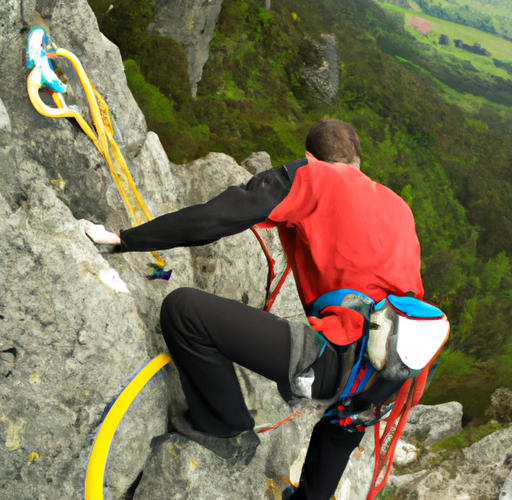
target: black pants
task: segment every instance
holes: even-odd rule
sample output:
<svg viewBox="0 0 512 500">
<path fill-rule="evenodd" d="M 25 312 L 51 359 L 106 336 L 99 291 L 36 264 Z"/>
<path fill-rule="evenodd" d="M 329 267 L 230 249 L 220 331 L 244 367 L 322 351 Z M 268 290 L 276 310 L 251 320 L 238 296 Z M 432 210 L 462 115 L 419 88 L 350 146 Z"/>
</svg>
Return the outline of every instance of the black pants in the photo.
<svg viewBox="0 0 512 500">
<path fill-rule="evenodd" d="M 190 411 L 193 424 L 198 431 L 221 437 L 229 437 L 253 428 L 254 422 L 246 406 L 234 368 L 233 362 L 245 367 L 276 382 L 284 392 L 289 388 L 290 338 L 290 328 L 288 322 L 273 315 L 237 302 L 194 289 L 182 288 L 171 293 L 164 301 L 161 312 L 161 324 L 164 337 L 179 374 Z M 292 499 L 329 500 L 334 493 L 351 453 L 361 440 L 362 434 L 351 434 L 323 419 L 315 426 L 304 465 L 298 491 L 293 495 Z M 338 371 L 337 356 L 326 356 L 319 358 L 314 367 L 315 373 L 314 398 L 331 397 Z"/>
</svg>

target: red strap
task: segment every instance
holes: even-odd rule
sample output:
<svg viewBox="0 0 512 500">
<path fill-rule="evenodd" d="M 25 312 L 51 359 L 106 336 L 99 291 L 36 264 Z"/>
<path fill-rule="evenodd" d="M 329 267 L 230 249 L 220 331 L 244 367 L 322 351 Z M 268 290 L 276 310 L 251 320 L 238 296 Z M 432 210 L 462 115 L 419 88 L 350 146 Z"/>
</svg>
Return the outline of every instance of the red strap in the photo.
<svg viewBox="0 0 512 500">
<path fill-rule="evenodd" d="M 263 240 L 256 229 L 256 227 L 266 227 L 259 224 L 250 228 L 257 238 L 263 250 L 269 265 L 269 271 L 267 283 L 267 289 L 265 303 L 262 311 L 269 312 L 279 293 L 291 269 L 289 262 L 276 285 L 272 291 L 271 289 L 272 283 L 276 276 L 275 271 L 275 261 L 270 254 Z M 271 227 L 273 226 L 266 226 Z"/>
<path fill-rule="evenodd" d="M 444 342 L 433 358 L 414 379 L 411 378 L 405 381 L 398 393 L 392 412 L 388 420 L 384 433 L 380 437 L 380 428 L 379 424 L 375 424 L 375 467 L 371 486 L 366 500 L 373 500 L 383 487 L 389 475 L 391 469 L 394 453 L 399 439 L 408 417 L 411 408 L 417 404 L 422 397 L 431 366 L 443 347 Z M 381 460 L 381 448 L 388 434 L 395 424 L 396 426 L 390 445 L 383 458 Z M 384 476 L 381 481 L 377 484 L 378 478 L 384 466 L 386 466 L 386 471 Z M 377 417 L 380 413 L 380 406 L 377 410 Z"/>
<path fill-rule="evenodd" d="M 391 468 L 394 454 L 399 438 L 407 420 L 411 406 L 412 400 L 410 388 L 414 380 L 410 378 L 404 382 L 399 392 L 386 426 L 382 436 L 380 436 L 380 426 L 378 423 L 374 426 L 375 446 L 375 465 L 374 472 L 369 492 L 366 500 L 373 500 L 383 487 L 389 475 Z M 381 448 L 394 424 L 396 428 L 389 446 L 383 458 L 381 458 Z M 385 466 L 386 468 L 384 476 L 379 482 L 379 476 Z"/>
</svg>

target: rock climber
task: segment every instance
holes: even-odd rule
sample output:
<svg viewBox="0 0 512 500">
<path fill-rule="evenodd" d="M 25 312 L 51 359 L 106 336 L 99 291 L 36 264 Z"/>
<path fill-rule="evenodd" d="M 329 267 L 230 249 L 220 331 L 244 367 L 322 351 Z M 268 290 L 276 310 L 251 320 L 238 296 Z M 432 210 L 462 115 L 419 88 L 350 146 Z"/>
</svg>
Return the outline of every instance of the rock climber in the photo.
<svg viewBox="0 0 512 500">
<path fill-rule="evenodd" d="M 420 248 L 411 209 L 399 196 L 360 172 L 361 148 L 356 131 L 347 123 L 334 119 L 323 119 L 313 125 L 306 137 L 306 157 L 255 175 L 245 186 L 229 188 L 208 202 L 173 212 L 117 234 L 106 231 L 102 225 L 87 224 L 86 233 L 96 244 L 117 245 L 122 252 L 171 249 L 182 246 L 204 245 L 245 230 L 256 224 L 277 227 L 309 324 L 291 322 L 241 303 L 191 288 L 180 288 L 170 293 L 161 306 L 161 323 L 163 335 L 179 374 L 188 405 L 187 413 L 172 420 L 177 430 L 233 463 L 249 464 L 259 443 L 253 419 L 245 403 L 233 364 L 237 363 L 276 382 L 283 398 L 304 397 L 325 400 L 346 412 L 347 418 L 333 419 L 328 410 L 313 429 L 298 488 L 286 489 L 282 497 L 294 500 L 329 500 L 334 493 L 351 454 L 363 438 L 365 426 L 375 417 L 372 409 L 394 395 L 411 372 L 396 356 L 390 354 L 363 393 L 342 401 L 348 407 L 340 406 L 339 395 L 346 386 L 365 331 L 369 330 L 372 306 L 389 295 L 423 297 L 423 290 L 420 272 Z"/>
</svg>

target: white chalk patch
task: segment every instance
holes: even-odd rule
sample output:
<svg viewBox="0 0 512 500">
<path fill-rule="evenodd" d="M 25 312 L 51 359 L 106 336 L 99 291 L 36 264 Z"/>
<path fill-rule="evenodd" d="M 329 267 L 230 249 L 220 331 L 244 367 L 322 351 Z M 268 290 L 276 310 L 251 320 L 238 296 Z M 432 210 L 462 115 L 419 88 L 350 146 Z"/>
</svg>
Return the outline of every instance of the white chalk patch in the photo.
<svg viewBox="0 0 512 500">
<path fill-rule="evenodd" d="M 299 456 L 290 467 L 290 471 L 289 476 L 291 482 L 297 484 L 299 483 L 302 470 L 302 467 L 306 452 L 306 449 L 303 449 L 299 455 Z"/>
<path fill-rule="evenodd" d="M 5 130 L 10 132 L 11 130 L 11 125 L 8 113 L 1 99 L 0 100 L 0 130 Z"/>
<path fill-rule="evenodd" d="M 352 486 L 351 482 L 349 478 L 346 478 L 341 481 L 341 483 L 338 488 L 335 496 L 336 500 L 349 500 L 351 494 Z"/>
<path fill-rule="evenodd" d="M 416 461 L 419 454 L 419 450 L 413 445 L 401 440 L 399 440 L 396 448 L 393 463 L 399 466 L 406 466 Z"/>
<path fill-rule="evenodd" d="M 129 289 L 125 283 L 114 269 L 110 269 L 106 270 L 100 270 L 99 275 L 101 281 L 114 291 L 122 293 L 130 293 Z"/>
</svg>

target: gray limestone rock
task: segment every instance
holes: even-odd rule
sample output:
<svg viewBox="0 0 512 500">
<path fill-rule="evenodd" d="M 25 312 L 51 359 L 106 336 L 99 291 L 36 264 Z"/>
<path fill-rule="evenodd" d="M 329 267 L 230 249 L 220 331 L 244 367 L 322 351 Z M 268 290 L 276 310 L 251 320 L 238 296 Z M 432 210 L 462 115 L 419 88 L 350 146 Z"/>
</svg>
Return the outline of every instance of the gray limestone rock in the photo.
<svg viewBox="0 0 512 500">
<path fill-rule="evenodd" d="M 268 170 L 272 168 L 271 159 L 269 154 L 265 152 L 254 152 L 247 158 L 241 162 L 241 166 L 243 167 L 253 175 Z"/>
<path fill-rule="evenodd" d="M 351 458 L 343 475 L 336 491 L 335 500 L 366 500 L 373 475 L 375 461 L 373 453 L 374 447 L 374 438 L 373 427 L 366 430 L 365 435 L 361 443 L 359 448 L 352 453 Z"/>
<path fill-rule="evenodd" d="M 168 160 L 157 136 L 147 131 L 143 115 L 128 90 L 118 49 L 100 33 L 86 0 L 3 0 L 0 4 L 0 176 L 0 497 L 21 500 L 83 497 L 84 474 L 103 413 L 133 373 L 165 348 L 159 329 L 159 304 L 176 287 L 193 286 L 262 308 L 269 266 L 251 231 L 202 247 L 161 252 L 174 272 L 170 282 L 146 280 L 146 265 L 153 260 L 149 253 L 119 254 L 100 253 L 81 231 L 80 218 L 103 224 L 111 231 L 130 226 L 130 220 L 107 166 L 86 135 L 68 120 L 53 120 L 39 115 L 28 100 L 25 88 L 27 72 L 23 59 L 26 32 L 37 23 L 47 27 L 52 45 L 74 52 L 110 108 L 116 135 L 133 177 L 154 216 L 210 199 L 228 186 L 247 182 L 251 175 L 226 154 L 212 154 L 187 165 L 174 165 Z M 274 384 L 241 368 L 238 373 L 247 400 L 259 427 L 267 427 L 300 410 L 294 419 L 261 435 L 262 443 L 250 468 L 245 471 L 226 470 L 216 457 L 178 435 L 155 440 L 168 432 L 169 406 L 176 409 L 184 403 L 175 367 L 171 364 L 151 379 L 126 412 L 112 442 L 106 477 L 107 496 L 113 500 L 129 498 L 135 489 L 136 498 L 209 498 L 278 498 L 287 484 L 283 477 L 297 482 L 311 431 L 324 409 L 315 402 L 296 401 L 290 407 L 282 401 Z M 468 451 L 466 459 L 470 464 L 482 456 L 480 481 L 505 479 L 510 429 L 486 438 L 485 448 Z M 370 431 L 339 486 L 338 498 L 364 499 L 372 470 L 372 435 Z M 271 310 L 284 318 L 305 320 L 291 275 Z M 209 32 L 200 17 L 210 8 L 209 23 L 222 2 L 196 3 L 195 16 L 181 17 L 184 30 Z M 285 259 L 274 229 L 260 231 L 276 261 L 278 275 L 284 270 Z M 469 472 L 461 465 L 462 477 Z"/>
<path fill-rule="evenodd" d="M 457 435 L 462 428 L 462 415 L 463 411 L 461 403 L 451 402 L 434 406 L 418 405 L 412 409 L 402 435 L 403 439 L 414 444 L 418 441 L 425 446 L 430 446 L 447 437 Z"/>
<path fill-rule="evenodd" d="M 309 66 L 304 69 L 304 75 L 308 84 L 318 98 L 328 103 L 332 101 L 337 94 L 340 81 L 340 72 L 338 46 L 338 42 L 335 36 L 330 34 L 320 34 L 322 41 L 318 42 L 314 41 L 313 43 L 318 55 L 318 59 L 315 64 Z"/>
<path fill-rule="evenodd" d="M 284 480 L 298 481 L 307 443 L 314 424 L 321 415 L 323 408 L 313 403 L 306 404 L 302 401 L 295 401 L 291 408 L 280 397 L 275 387 L 262 377 L 248 371 L 238 368 L 243 391 L 249 408 L 256 420 L 256 429 L 263 432 L 258 434 L 261 442 L 251 463 L 245 468 L 228 466 L 227 462 L 206 449 L 176 433 L 167 434 L 153 439 L 152 452 L 144 469 L 141 482 L 135 493 L 134 500 L 158 498 L 186 499 L 199 498 L 206 500 L 242 498 L 253 499 L 267 498 L 279 500 L 281 493 L 289 484 Z M 182 396 L 175 390 L 173 397 L 174 411 L 182 411 L 184 407 Z M 297 412 L 301 412 L 295 417 L 272 430 L 264 430 Z"/>
<path fill-rule="evenodd" d="M 396 487 L 395 497 L 399 500 L 413 499 L 418 500 L 436 500 L 440 498 L 451 498 L 465 500 L 496 500 L 501 487 L 508 488 L 506 480 L 510 472 L 510 462 L 512 455 L 512 427 L 496 432 L 473 444 L 459 455 L 450 460 L 445 461 L 439 466 L 432 469 L 406 476 L 400 476 L 398 482 L 394 477 L 390 477 L 389 486 Z"/>
<path fill-rule="evenodd" d="M 192 95 L 195 96 L 197 92 L 197 86 L 202 76 L 203 68 L 209 56 L 209 47 L 222 5 L 222 0 L 156 0 L 158 12 L 154 22 L 147 28 L 150 33 L 172 38 L 182 46 L 187 54 L 188 60 L 188 71 Z"/>
<path fill-rule="evenodd" d="M 405 466 L 409 465 L 413 463 L 417 460 L 420 450 L 415 446 L 400 439 L 397 444 L 393 461 L 393 463 L 399 466 Z"/>
<path fill-rule="evenodd" d="M 119 50 L 102 36 L 86 0 L 43 0 L 28 2 L 9 0 L 0 3 L 0 56 L 2 109 L 0 135 L 0 301 L 0 488 L 2 498 L 80 498 L 91 446 L 104 411 L 130 376 L 165 348 L 158 326 L 159 307 L 165 295 L 178 286 L 195 286 L 260 307 L 264 301 L 267 261 L 249 231 L 201 249 L 179 249 L 163 253 L 174 273 L 170 282 L 146 280 L 146 265 L 154 259 L 148 254 L 101 254 L 81 231 L 80 218 L 102 223 L 111 231 L 130 226 L 129 217 L 106 165 L 88 137 L 67 119 L 55 120 L 38 115 L 28 99 L 25 88 L 27 72 L 23 58 L 26 32 L 35 24 L 46 26 L 52 46 L 68 49 L 79 57 L 92 81 L 109 105 L 118 141 L 140 190 L 154 216 L 197 202 L 204 202 L 229 185 L 246 182 L 251 175 L 226 155 L 213 155 L 187 166 L 174 166 L 168 161 L 156 134 L 146 133 L 145 120 L 127 88 Z M 171 371 L 170 366 L 150 381 L 124 416 L 111 446 L 106 484 L 111 499 L 123 498 L 140 473 L 150 450 L 151 438 L 167 432 L 169 396 L 176 387 L 165 382 Z"/>
<path fill-rule="evenodd" d="M 410 474 L 397 476 L 393 475 L 396 466 L 405 467 L 417 461 L 419 454 L 419 450 L 408 442 L 415 444 L 419 441 L 428 446 L 449 435 L 455 435 L 461 430 L 462 408 L 459 403 L 448 403 L 432 406 L 418 405 L 412 409 L 401 439 L 398 442 L 388 485 L 394 490 L 407 492 L 404 496 L 396 497 L 404 500 L 416 498 L 408 490 L 421 478 L 427 477 L 430 471 L 426 470 Z M 338 487 L 336 494 L 336 500 L 366 500 L 375 464 L 373 452 L 374 448 L 373 428 L 367 430 L 359 451 L 355 451 Z M 435 482 L 438 478 L 441 485 L 445 476 L 443 471 L 434 470 L 433 475 L 429 480 Z M 444 490 L 439 486 L 438 496 L 431 499 L 446 498 L 439 492 Z M 446 425 L 447 420 L 451 425 Z M 381 426 L 385 425 L 382 421 Z"/>
</svg>

